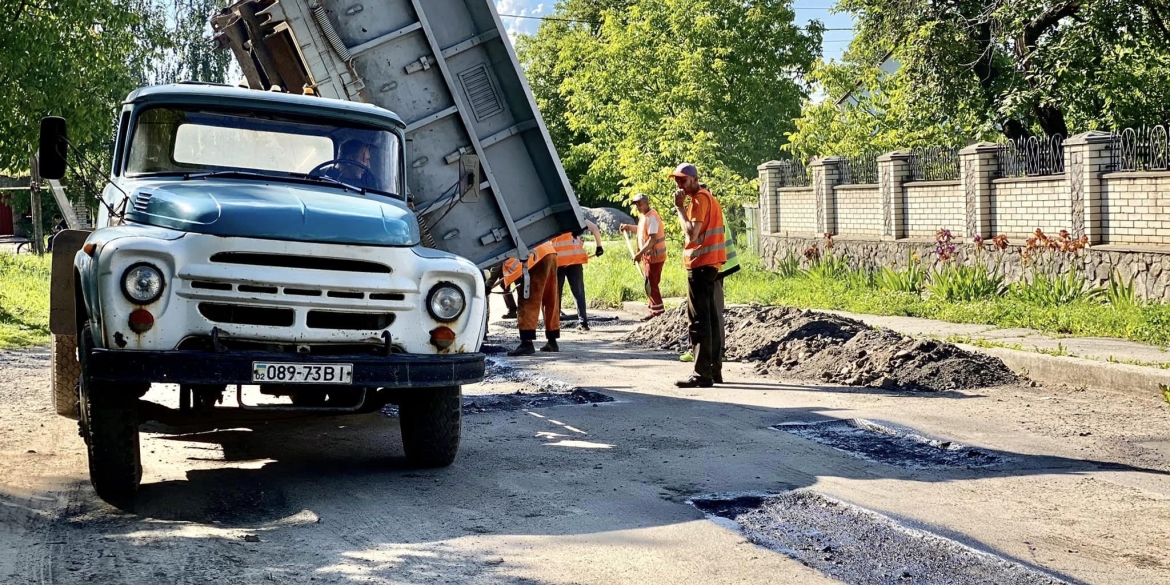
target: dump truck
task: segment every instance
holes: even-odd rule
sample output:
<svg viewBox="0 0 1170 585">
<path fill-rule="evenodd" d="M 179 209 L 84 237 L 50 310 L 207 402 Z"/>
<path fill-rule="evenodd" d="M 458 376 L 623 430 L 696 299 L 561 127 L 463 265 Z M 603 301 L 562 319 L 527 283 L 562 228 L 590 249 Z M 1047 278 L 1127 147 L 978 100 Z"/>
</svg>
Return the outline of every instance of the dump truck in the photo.
<svg viewBox="0 0 1170 585">
<path fill-rule="evenodd" d="M 95 229 L 62 231 L 54 244 L 50 324 L 53 340 L 52 400 L 58 414 L 77 418 L 88 451 L 90 479 L 98 495 L 111 502 L 132 504 L 140 481 L 139 424 L 147 419 L 178 425 L 371 412 L 396 404 L 405 457 L 416 467 L 446 466 L 454 461 L 461 436 L 461 386 L 483 380 L 489 282 L 500 264 L 562 233 L 582 231 L 581 212 L 491 1 L 383 2 L 333 7 L 301 0 L 240 2 L 214 18 L 219 40 L 238 57 L 250 88 L 197 83 L 141 88 L 128 95 L 119 113 L 110 175 L 101 197 Z M 38 159 L 43 178 L 62 179 L 72 152 L 65 119 L 42 119 Z"/>
</svg>

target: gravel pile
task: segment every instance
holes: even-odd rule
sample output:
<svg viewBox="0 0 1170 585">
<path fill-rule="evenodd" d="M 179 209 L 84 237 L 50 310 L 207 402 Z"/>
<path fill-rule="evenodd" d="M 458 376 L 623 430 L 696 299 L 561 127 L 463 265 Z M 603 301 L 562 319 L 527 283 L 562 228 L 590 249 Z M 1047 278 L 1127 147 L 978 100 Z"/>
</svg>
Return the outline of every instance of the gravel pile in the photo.
<svg viewBox="0 0 1170 585">
<path fill-rule="evenodd" d="M 598 208 L 583 208 L 582 211 L 585 218 L 597 225 L 600 231 L 606 235 L 619 235 L 619 226 L 623 224 L 636 225 L 637 221 L 629 214 L 619 209 L 606 207 L 600 207 Z"/>
<path fill-rule="evenodd" d="M 875 330 L 858 321 L 833 315 L 784 307 L 731 307 L 725 311 L 726 333 L 726 360 L 756 362 L 758 373 L 781 375 L 833 384 L 910 391 L 940 391 L 978 388 L 1016 383 L 1020 380 L 999 359 L 965 351 L 952 344 L 933 340 L 910 338 L 888 330 Z M 634 331 L 624 340 L 653 348 L 683 351 L 688 350 L 686 307 L 678 307 Z"/>
</svg>

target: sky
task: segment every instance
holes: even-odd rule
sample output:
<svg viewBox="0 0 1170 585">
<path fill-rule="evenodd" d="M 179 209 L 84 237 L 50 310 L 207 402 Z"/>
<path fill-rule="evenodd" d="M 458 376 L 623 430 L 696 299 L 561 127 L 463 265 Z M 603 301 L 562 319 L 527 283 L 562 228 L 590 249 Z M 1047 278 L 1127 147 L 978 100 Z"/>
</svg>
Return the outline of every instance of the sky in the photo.
<svg viewBox="0 0 1170 585">
<path fill-rule="evenodd" d="M 536 32 L 540 20 L 502 17 L 506 14 L 525 16 L 546 16 L 552 13 L 557 0 L 496 0 L 497 9 L 512 38 L 520 34 L 529 34 Z M 828 28 L 853 28 L 853 18 L 847 14 L 831 14 L 828 9 L 834 4 L 836 0 L 794 0 L 793 4 L 799 24 L 815 19 L 819 20 Z M 853 35 L 851 30 L 825 31 L 824 38 L 823 53 L 826 60 L 835 59 L 839 60 Z"/>
</svg>

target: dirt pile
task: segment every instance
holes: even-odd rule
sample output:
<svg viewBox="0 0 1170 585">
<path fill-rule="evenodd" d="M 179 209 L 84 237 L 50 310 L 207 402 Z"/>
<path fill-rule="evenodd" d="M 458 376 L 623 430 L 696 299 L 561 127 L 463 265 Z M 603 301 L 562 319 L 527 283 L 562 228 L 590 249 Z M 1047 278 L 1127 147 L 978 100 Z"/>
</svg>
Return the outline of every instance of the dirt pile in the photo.
<svg viewBox="0 0 1170 585">
<path fill-rule="evenodd" d="M 834 315 L 783 307 L 731 307 L 725 311 L 726 360 L 756 362 L 760 374 L 772 373 L 835 384 L 913 391 L 940 391 L 975 388 L 1016 383 L 1019 379 L 998 359 L 965 351 L 952 344 L 928 339 L 913 339 L 888 330 L 875 330 L 858 321 Z M 680 351 L 689 349 L 685 308 L 678 307 L 631 333 L 624 340 L 650 347 Z"/>
</svg>

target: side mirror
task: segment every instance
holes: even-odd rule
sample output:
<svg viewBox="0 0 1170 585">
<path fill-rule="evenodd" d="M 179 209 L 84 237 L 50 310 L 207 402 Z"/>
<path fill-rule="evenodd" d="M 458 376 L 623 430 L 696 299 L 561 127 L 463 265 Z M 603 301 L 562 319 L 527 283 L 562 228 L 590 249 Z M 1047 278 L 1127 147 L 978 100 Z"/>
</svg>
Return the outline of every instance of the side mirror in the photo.
<svg viewBox="0 0 1170 585">
<path fill-rule="evenodd" d="M 474 154 L 462 154 L 459 159 L 460 193 L 460 200 L 464 202 L 478 202 L 480 195 L 480 161 L 478 155 Z"/>
<path fill-rule="evenodd" d="M 67 163 L 67 126 L 64 118 L 52 116 L 48 116 L 41 119 L 38 149 L 39 171 L 42 178 L 52 180 L 61 180 L 65 175 Z"/>
</svg>

